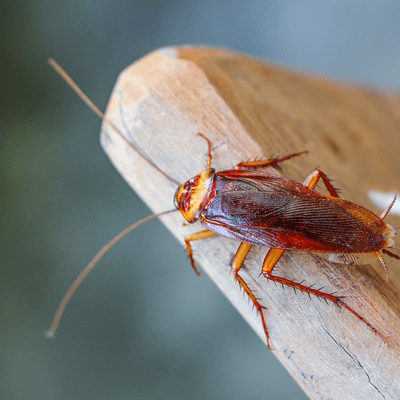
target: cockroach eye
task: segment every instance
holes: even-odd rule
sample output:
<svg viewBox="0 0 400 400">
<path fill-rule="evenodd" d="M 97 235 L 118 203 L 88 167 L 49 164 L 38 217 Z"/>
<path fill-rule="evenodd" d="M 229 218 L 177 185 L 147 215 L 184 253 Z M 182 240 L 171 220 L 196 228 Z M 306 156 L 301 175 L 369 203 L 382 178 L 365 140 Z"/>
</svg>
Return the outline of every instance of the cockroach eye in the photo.
<svg viewBox="0 0 400 400">
<path fill-rule="evenodd" d="M 180 187 L 178 187 L 175 193 L 173 201 L 174 205 L 177 210 L 179 210 L 178 199 L 177 200 L 178 194 L 178 190 L 179 192 Z"/>
</svg>

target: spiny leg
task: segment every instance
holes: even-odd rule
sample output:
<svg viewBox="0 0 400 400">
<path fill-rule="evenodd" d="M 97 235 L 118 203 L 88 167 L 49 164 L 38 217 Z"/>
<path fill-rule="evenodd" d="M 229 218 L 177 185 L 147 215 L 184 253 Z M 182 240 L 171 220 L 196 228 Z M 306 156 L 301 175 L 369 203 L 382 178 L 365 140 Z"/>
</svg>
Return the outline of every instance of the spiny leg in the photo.
<svg viewBox="0 0 400 400">
<path fill-rule="evenodd" d="M 279 163 L 292 158 L 299 156 L 303 154 L 308 153 L 308 151 L 302 151 L 304 152 L 295 153 L 281 157 L 265 160 L 248 162 L 244 162 L 237 164 L 235 168 L 237 169 L 248 168 L 254 168 L 270 166 L 277 166 Z"/>
<path fill-rule="evenodd" d="M 302 151 L 304 152 L 295 153 L 284 156 L 266 160 L 247 162 L 243 162 L 236 165 L 235 169 L 250 168 L 254 168 L 270 166 L 278 166 L 278 164 L 286 160 L 308 153 L 308 151 Z M 199 136 L 206 140 L 208 144 L 207 168 L 211 168 L 212 157 L 211 150 L 211 141 L 201 133 L 198 133 L 197 136 Z"/>
<path fill-rule="evenodd" d="M 376 256 L 383 266 L 385 270 L 386 282 L 388 282 L 388 269 L 384 260 L 382 256 L 381 251 L 376 251 L 375 254 Z M 392 253 L 391 253 L 387 251 L 384 253 L 391 255 L 392 257 Z"/>
<path fill-rule="evenodd" d="M 398 260 L 400 260 L 400 256 L 396 254 L 395 254 L 390 251 L 386 249 L 382 249 L 382 253 L 387 254 L 389 256 Z"/>
<path fill-rule="evenodd" d="M 341 307 L 345 308 L 363 322 L 376 334 L 383 340 L 386 342 L 387 338 L 384 337 L 380 332 L 364 319 L 364 318 L 351 308 L 338 297 L 331 294 L 325 293 L 319 290 L 308 287 L 296 282 L 278 276 L 272 275 L 272 271 L 282 255 L 285 250 L 279 249 L 273 249 L 271 248 L 264 259 L 262 271 L 263 276 L 268 279 L 281 284 L 286 285 L 293 288 L 316 296 L 332 302 Z"/>
<path fill-rule="evenodd" d="M 311 189 L 314 189 L 320 178 L 321 179 L 322 179 L 327 189 L 331 195 L 331 196 L 339 198 L 339 196 L 336 190 L 330 182 L 330 181 L 326 174 L 321 171 L 317 169 L 316 169 L 307 177 L 303 183 L 303 185 Z"/>
<path fill-rule="evenodd" d="M 232 271 L 236 280 L 238 281 L 241 286 L 248 295 L 249 296 L 261 317 L 262 324 L 266 337 L 267 341 L 267 345 L 270 350 L 272 349 L 269 336 L 264 317 L 262 309 L 263 308 L 249 287 L 243 279 L 239 274 L 239 271 L 242 266 L 245 259 L 249 252 L 252 245 L 247 243 L 242 242 L 239 247 L 235 255 L 232 265 Z"/>
<path fill-rule="evenodd" d="M 197 267 L 194 261 L 192 248 L 190 244 L 191 241 L 199 240 L 208 238 L 216 236 L 218 236 L 217 234 L 209 230 L 205 230 L 198 232 L 189 236 L 184 239 L 185 241 L 187 251 L 192 267 L 197 275 L 201 277 L 201 273 L 199 272 Z"/>
</svg>

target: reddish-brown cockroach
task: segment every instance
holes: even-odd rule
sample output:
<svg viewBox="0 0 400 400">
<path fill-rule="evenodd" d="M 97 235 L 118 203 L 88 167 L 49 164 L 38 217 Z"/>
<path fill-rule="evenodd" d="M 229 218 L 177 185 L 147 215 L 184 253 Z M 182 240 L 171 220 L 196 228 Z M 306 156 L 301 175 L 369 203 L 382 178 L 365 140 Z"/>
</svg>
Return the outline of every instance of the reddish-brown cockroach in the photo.
<svg viewBox="0 0 400 400">
<path fill-rule="evenodd" d="M 285 250 L 293 250 L 311 252 L 331 261 L 344 264 L 367 264 L 379 259 L 388 273 L 381 252 L 397 257 L 385 249 L 393 246 L 394 228 L 383 221 L 396 200 L 394 199 L 380 217 L 365 208 L 340 198 L 326 175 L 320 170 L 313 171 L 302 184 L 280 176 L 258 171 L 254 169 L 274 165 L 304 153 L 292 154 L 284 157 L 260 161 L 239 163 L 234 170 L 216 172 L 211 166 L 211 143 L 204 135 L 200 134 L 208 143 L 208 160 L 207 169 L 186 182 L 177 189 L 174 199 L 176 208 L 180 210 L 184 218 L 190 223 L 198 221 L 207 229 L 185 238 L 187 250 L 193 268 L 198 275 L 190 242 L 219 235 L 237 240 L 241 242 L 232 263 L 232 272 L 241 286 L 249 296 L 260 315 L 268 346 L 270 348 L 270 340 L 261 305 L 239 273 L 245 259 L 252 245 L 261 245 L 270 247 L 262 266 L 262 274 L 265 278 L 333 302 L 348 310 L 367 325 L 384 340 L 387 339 L 361 316 L 338 297 L 272 274 L 274 268 Z M 331 195 L 319 194 L 314 189 L 320 178 Z"/>
<path fill-rule="evenodd" d="M 245 162 L 236 165 L 235 169 L 218 172 L 211 168 L 212 158 L 210 141 L 203 135 L 198 134 L 208 142 L 208 156 L 207 169 L 178 187 L 174 199 L 175 206 L 189 223 L 200 222 L 206 229 L 185 238 L 186 248 L 194 271 L 200 276 L 193 257 L 191 242 L 220 235 L 237 240 L 241 242 L 232 263 L 232 270 L 235 278 L 251 299 L 260 316 L 268 347 L 272 348 L 263 312 L 263 307 L 239 273 L 245 259 L 252 245 L 261 245 L 269 248 L 262 266 L 262 275 L 268 279 L 330 301 L 346 309 L 362 321 L 383 340 L 387 339 L 363 317 L 345 303 L 341 298 L 284 278 L 276 276 L 272 272 L 285 250 L 293 250 L 311 252 L 333 262 L 345 264 L 366 264 L 379 259 L 383 265 L 387 274 L 387 268 L 382 257 L 382 252 L 398 258 L 386 249 L 393 246 L 394 228 L 383 221 L 396 200 L 379 216 L 360 206 L 340 198 L 326 175 L 320 170 L 313 171 L 302 184 L 280 176 L 255 170 L 260 167 L 273 166 L 304 153 L 297 153 L 282 157 L 263 161 Z M 122 237 L 137 226 L 164 213 L 148 217 L 131 226 L 107 244 L 84 270 L 68 291 L 60 305 L 48 334 L 53 335 L 68 301 L 79 284 L 106 251 Z M 99 115 L 104 119 L 103 115 L 82 93 L 53 60 L 53 65 L 95 111 Z M 320 194 L 313 189 L 321 178 L 330 195 Z"/>
</svg>

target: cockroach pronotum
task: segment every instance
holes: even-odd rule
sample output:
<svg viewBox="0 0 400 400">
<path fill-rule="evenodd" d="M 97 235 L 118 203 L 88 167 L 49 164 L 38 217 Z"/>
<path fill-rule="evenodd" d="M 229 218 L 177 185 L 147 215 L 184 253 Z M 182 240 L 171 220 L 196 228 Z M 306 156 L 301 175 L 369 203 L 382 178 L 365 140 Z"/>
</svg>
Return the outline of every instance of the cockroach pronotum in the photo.
<svg viewBox="0 0 400 400">
<path fill-rule="evenodd" d="M 197 275 L 200 275 L 193 257 L 191 242 L 220 235 L 237 240 L 240 244 L 232 263 L 232 271 L 235 278 L 250 298 L 259 313 L 268 346 L 271 350 L 271 343 L 263 311 L 263 307 L 239 273 L 252 245 L 261 245 L 269 248 L 262 266 L 262 274 L 265 278 L 332 302 L 346 309 L 364 323 L 383 340 L 388 340 L 362 316 L 350 307 L 338 296 L 274 275 L 273 271 L 285 250 L 291 250 L 311 252 L 332 262 L 351 265 L 356 264 L 360 265 L 370 263 L 378 259 L 384 266 L 387 278 L 388 271 L 382 256 L 382 252 L 399 259 L 399 257 L 386 250 L 394 245 L 395 229 L 384 221 L 395 201 L 379 216 L 365 208 L 340 198 L 327 175 L 317 168 L 301 183 L 276 175 L 257 170 L 262 167 L 275 166 L 284 161 L 307 152 L 297 153 L 282 157 L 261 161 L 244 162 L 237 164 L 234 169 L 217 172 L 212 167 L 211 143 L 203 134 L 198 133 L 208 143 L 208 155 L 207 168 L 202 172 L 178 187 L 174 197 L 175 210 L 166 212 L 180 211 L 187 222 L 192 223 L 199 221 L 206 229 L 185 238 L 186 249 L 192 266 Z M 104 247 L 84 270 L 70 288 L 61 302 L 49 331 L 49 335 L 54 335 L 66 304 L 82 280 L 107 250 L 126 234 L 141 224 L 166 213 L 160 213 L 143 219 L 125 230 Z M 55 61 L 51 59 L 52 66 L 57 70 L 92 109 L 104 119 L 103 115 L 86 97 Z M 330 195 L 320 194 L 313 189 L 321 178 Z"/>
</svg>

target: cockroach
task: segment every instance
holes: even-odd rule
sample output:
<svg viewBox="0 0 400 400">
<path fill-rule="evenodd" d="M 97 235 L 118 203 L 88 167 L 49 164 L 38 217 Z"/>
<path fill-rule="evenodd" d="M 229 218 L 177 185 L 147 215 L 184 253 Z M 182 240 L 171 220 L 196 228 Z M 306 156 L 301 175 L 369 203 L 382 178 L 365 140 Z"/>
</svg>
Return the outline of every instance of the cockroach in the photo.
<svg viewBox="0 0 400 400">
<path fill-rule="evenodd" d="M 262 275 L 267 279 L 316 296 L 346 309 L 365 324 L 384 341 L 388 340 L 362 316 L 350 307 L 339 297 L 273 274 L 273 270 L 286 250 L 309 252 L 336 263 L 351 265 L 368 264 L 378 259 L 384 266 L 387 278 L 388 271 L 382 256 L 382 252 L 399 259 L 399 257 L 388 251 L 394 244 L 395 229 L 383 221 L 396 201 L 396 197 L 380 217 L 364 207 L 340 198 L 327 175 L 317 168 L 302 183 L 257 169 L 269 166 L 277 166 L 284 161 L 308 152 L 296 153 L 281 157 L 260 161 L 241 162 L 233 169 L 217 172 L 212 167 L 212 148 L 211 143 L 204 134 L 198 133 L 208 144 L 207 166 L 205 170 L 178 187 L 174 197 L 175 210 L 153 215 L 138 222 L 125 230 L 104 247 L 84 270 L 67 292 L 58 309 L 48 334 L 54 334 L 66 305 L 79 284 L 107 250 L 121 238 L 141 224 L 166 213 L 179 210 L 186 221 L 190 223 L 200 222 L 206 229 L 185 238 L 186 249 L 192 266 L 197 275 L 200 275 L 193 256 L 192 242 L 216 236 L 223 236 L 241 242 L 232 262 L 232 270 L 234 277 L 250 298 L 260 316 L 268 347 L 272 348 L 262 306 L 250 288 L 241 276 L 240 271 L 252 245 L 260 245 L 269 248 L 262 265 Z M 50 62 L 56 69 L 101 118 L 111 124 L 95 106 L 86 97 L 60 67 L 54 61 Z M 323 182 L 330 195 L 322 194 L 314 190 L 319 180 Z M 112 127 L 122 136 L 114 126 Z"/>
<path fill-rule="evenodd" d="M 385 337 L 359 314 L 338 297 L 273 274 L 273 270 L 286 249 L 310 252 L 330 261 L 350 265 L 368 264 L 376 260 L 380 260 L 388 277 L 388 271 L 381 252 L 399 258 L 385 249 L 394 245 L 393 237 L 396 233 L 392 226 L 385 223 L 384 219 L 394 204 L 396 197 L 382 215 L 378 216 L 368 209 L 340 198 L 327 175 L 317 168 L 305 180 L 303 184 L 280 176 L 255 170 L 260 167 L 275 166 L 281 162 L 300 155 L 304 152 L 262 161 L 244 162 L 237 164 L 235 169 L 217 172 L 211 166 L 211 143 L 204 135 L 198 134 L 208 142 L 208 158 L 207 169 L 186 182 L 177 189 L 174 199 L 175 206 L 189 223 L 200 222 L 206 229 L 185 238 L 186 248 L 193 268 L 198 275 L 198 270 L 194 261 L 191 242 L 219 235 L 237 240 L 241 242 L 232 262 L 233 275 L 252 301 L 260 316 L 267 341 L 267 345 L 271 349 L 270 339 L 261 305 L 239 273 L 244 261 L 253 245 L 261 245 L 270 248 L 262 264 L 262 275 L 270 280 L 327 300 L 345 308 L 362 321 L 386 342 Z M 317 192 L 313 189 L 321 178 L 330 194 L 326 195 Z"/>
</svg>

